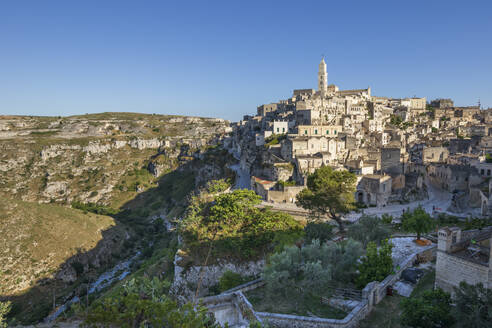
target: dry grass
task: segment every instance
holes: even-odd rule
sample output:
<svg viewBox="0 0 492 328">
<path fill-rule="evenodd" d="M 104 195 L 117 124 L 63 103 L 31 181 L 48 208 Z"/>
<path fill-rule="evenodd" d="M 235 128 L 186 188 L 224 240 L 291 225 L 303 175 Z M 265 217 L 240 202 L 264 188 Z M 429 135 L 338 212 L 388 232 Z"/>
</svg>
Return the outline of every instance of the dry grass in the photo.
<svg viewBox="0 0 492 328">
<path fill-rule="evenodd" d="M 93 249 L 102 238 L 102 232 L 114 226 L 116 222 L 110 217 L 98 215 L 89 213 L 85 214 L 81 211 L 53 204 L 41 204 L 8 199 L 4 197 L 0 199 L 0 268 L 0 295 L 12 295 L 30 287 L 37 280 L 51 276 L 64 261 L 79 251 Z"/>
</svg>

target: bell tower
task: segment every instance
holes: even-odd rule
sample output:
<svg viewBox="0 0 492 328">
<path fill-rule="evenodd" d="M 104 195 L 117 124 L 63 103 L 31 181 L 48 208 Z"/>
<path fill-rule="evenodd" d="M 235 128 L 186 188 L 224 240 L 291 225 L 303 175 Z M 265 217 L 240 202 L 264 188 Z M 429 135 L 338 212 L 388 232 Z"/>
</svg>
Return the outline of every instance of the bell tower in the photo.
<svg viewBox="0 0 492 328">
<path fill-rule="evenodd" d="M 328 83 L 327 77 L 326 64 L 324 60 L 324 55 L 319 65 L 318 80 L 318 90 L 320 93 L 321 97 L 325 97 L 327 93 L 327 81 Z"/>
</svg>

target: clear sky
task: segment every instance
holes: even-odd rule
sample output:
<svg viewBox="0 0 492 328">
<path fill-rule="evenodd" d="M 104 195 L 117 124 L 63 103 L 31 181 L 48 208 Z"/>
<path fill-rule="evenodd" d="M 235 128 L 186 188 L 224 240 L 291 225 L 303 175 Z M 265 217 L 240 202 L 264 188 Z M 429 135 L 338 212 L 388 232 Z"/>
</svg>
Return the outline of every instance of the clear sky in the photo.
<svg viewBox="0 0 492 328">
<path fill-rule="evenodd" d="M 475 105 L 480 97 L 482 105 L 492 107 L 492 1 L 432 1 L 268 1 L 126 1 L 122 0 L 40 1 L 0 1 L 0 114 L 65 115 L 109 111 L 126 111 L 218 117 L 237 120 L 246 114 L 255 112 L 258 105 L 288 98 L 295 88 L 317 88 L 317 66 L 323 53 L 327 62 L 328 80 L 343 89 L 371 87 L 373 95 L 394 97 L 423 96 L 429 98 L 452 97 L 457 105 Z"/>
</svg>

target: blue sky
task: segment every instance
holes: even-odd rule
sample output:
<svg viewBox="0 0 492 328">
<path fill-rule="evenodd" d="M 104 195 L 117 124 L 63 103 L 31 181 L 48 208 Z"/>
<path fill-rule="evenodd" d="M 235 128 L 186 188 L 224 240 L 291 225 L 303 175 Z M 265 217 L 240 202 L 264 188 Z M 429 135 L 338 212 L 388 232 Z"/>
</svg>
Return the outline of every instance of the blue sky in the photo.
<svg viewBox="0 0 492 328">
<path fill-rule="evenodd" d="M 475 105 L 480 97 L 483 106 L 492 106 L 492 1 L 268 1 L 89 1 L 19 1 L 0 1 L 0 114 L 65 115 L 109 111 L 124 111 L 221 117 L 237 121 L 245 114 L 255 112 L 258 105 L 288 98 L 294 88 L 316 88 L 318 63 L 323 53 L 327 64 L 329 83 L 334 83 L 343 89 L 372 87 L 373 95 L 394 97 L 423 96 L 429 98 L 452 97 L 457 105 Z"/>
</svg>

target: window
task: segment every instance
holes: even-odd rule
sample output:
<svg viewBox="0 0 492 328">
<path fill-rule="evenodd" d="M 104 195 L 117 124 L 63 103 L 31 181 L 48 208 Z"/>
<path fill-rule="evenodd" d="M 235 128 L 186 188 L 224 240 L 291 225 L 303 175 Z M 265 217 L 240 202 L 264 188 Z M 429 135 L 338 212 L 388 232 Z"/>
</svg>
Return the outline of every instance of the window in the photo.
<svg viewBox="0 0 492 328">
<path fill-rule="evenodd" d="M 285 128 L 282 128 L 282 132 L 285 132 Z"/>
<path fill-rule="evenodd" d="M 279 132 L 279 128 L 277 128 L 277 132 Z"/>
<path fill-rule="evenodd" d="M 481 169 L 481 175 L 484 175 L 485 173 L 484 169 Z"/>
<path fill-rule="evenodd" d="M 306 134 L 307 136 L 308 133 L 307 129 L 306 131 L 305 129 L 304 134 Z"/>
<path fill-rule="evenodd" d="M 490 176 L 491 172 L 491 171 L 489 168 L 487 171 L 487 176 Z"/>
<path fill-rule="evenodd" d="M 337 134 L 337 130 L 334 130 L 334 134 L 336 135 Z"/>
<path fill-rule="evenodd" d="M 318 130 L 316 128 L 315 130 L 315 134 L 317 134 Z"/>
<path fill-rule="evenodd" d="M 329 130 L 326 130 L 326 134 L 328 135 L 329 134 Z"/>
</svg>

